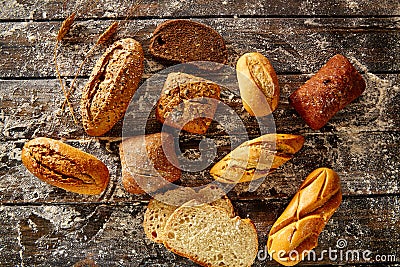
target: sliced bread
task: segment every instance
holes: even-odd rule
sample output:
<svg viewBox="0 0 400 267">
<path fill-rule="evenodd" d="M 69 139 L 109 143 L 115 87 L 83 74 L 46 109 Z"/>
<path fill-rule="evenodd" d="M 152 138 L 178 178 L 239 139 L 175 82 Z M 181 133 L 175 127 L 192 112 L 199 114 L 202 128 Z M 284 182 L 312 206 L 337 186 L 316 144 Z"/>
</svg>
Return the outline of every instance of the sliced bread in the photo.
<svg viewBox="0 0 400 267">
<path fill-rule="evenodd" d="M 258 247 L 258 239 L 256 230 L 254 225 L 250 219 L 242 219 L 238 217 L 231 218 L 228 212 L 224 209 L 207 204 L 202 204 L 197 206 L 191 201 L 180 207 L 174 211 L 167 221 L 164 230 L 164 244 L 168 249 L 177 254 L 188 258 L 198 263 L 203 266 L 228 266 L 232 267 L 251 266 L 256 258 Z"/>
<path fill-rule="evenodd" d="M 224 64 L 227 60 L 227 51 L 224 39 L 215 30 L 208 26 L 200 23 L 188 20 L 168 20 L 157 27 L 150 42 L 149 51 L 153 56 L 162 60 L 181 63 L 193 61 L 211 61 Z"/>
<path fill-rule="evenodd" d="M 163 239 L 164 227 L 168 219 L 175 210 L 182 205 L 187 202 L 188 199 L 196 199 L 203 203 L 207 203 L 204 199 L 205 194 L 209 197 L 219 189 L 210 189 L 206 187 L 197 193 L 191 188 L 186 187 L 184 188 L 180 188 L 168 191 L 161 195 L 156 196 L 156 199 L 151 199 L 145 212 L 143 224 L 144 230 L 147 237 L 157 243 L 163 243 Z M 225 195 L 221 198 L 217 199 L 209 204 L 215 206 L 225 209 L 231 218 L 235 216 L 234 208 L 230 200 Z"/>
</svg>

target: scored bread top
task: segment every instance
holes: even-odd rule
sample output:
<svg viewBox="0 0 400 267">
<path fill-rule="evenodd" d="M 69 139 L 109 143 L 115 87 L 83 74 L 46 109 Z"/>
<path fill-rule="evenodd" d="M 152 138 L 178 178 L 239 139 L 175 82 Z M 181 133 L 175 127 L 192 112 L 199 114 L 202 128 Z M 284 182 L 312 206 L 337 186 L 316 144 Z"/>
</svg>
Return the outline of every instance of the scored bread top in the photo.
<svg viewBox="0 0 400 267">
<path fill-rule="evenodd" d="M 256 230 L 254 225 L 250 219 L 241 219 L 238 217 L 231 218 L 226 210 L 206 204 L 195 206 L 191 203 L 188 203 L 175 210 L 166 223 L 164 230 L 164 245 L 173 252 L 190 259 L 198 263 L 203 266 L 228 266 L 232 267 L 241 266 L 251 266 L 255 259 L 258 249 L 258 239 Z"/>
<path fill-rule="evenodd" d="M 24 146 L 22 150 L 21 157 L 23 163 L 30 172 L 40 179 L 50 184 L 74 193 L 93 195 L 103 193 L 109 182 L 109 171 L 105 164 L 94 156 L 79 149 L 66 144 L 58 140 L 43 137 L 39 137 L 29 141 Z"/>
<path fill-rule="evenodd" d="M 317 246 L 318 237 L 327 222 L 339 206 L 342 198 L 340 182 L 339 176 L 333 170 L 326 168 L 318 168 L 311 173 L 305 180 L 298 191 L 282 214 L 273 225 L 270 231 L 267 243 L 268 251 L 276 261 L 286 266 L 293 266 L 303 259 L 307 252 Z M 290 257 L 288 253 L 294 250 L 301 256 L 297 258 Z M 278 255 L 278 251 L 285 251 L 285 255 Z"/>
<path fill-rule="evenodd" d="M 163 60 L 183 63 L 193 61 L 211 61 L 225 64 L 227 61 L 227 51 L 224 39 L 215 30 L 208 26 L 200 23 L 188 20 L 169 20 L 159 25 L 153 33 L 153 36 L 150 42 L 149 51 L 152 55 Z"/>
</svg>

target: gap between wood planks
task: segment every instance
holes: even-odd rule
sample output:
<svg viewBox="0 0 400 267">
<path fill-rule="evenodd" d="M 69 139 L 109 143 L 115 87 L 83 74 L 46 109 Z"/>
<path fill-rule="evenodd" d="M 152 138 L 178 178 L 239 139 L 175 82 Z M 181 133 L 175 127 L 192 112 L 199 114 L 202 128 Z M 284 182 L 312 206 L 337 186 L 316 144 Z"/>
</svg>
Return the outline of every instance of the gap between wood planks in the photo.
<svg viewBox="0 0 400 267">
<path fill-rule="evenodd" d="M 131 201 L 120 201 L 92 202 L 83 201 L 61 202 L 27 202 L 9 203 L 11 202 L 4 203 L 0 203 L 0 206 L 11 207 L 24 207 L 47 206 L 60 206 L 83 205 L 106 206 L 113 206 L 117 207 L 122 206 L 146 206 L 151 198 L 150 196 L 144 196 L 144 198 L 140 200 Z M 249 203 L 247 204 L 257 203 L 261 201 L 265 201 L 277 203 L 283 202 L 283 203 L 287 202 L 291 200 L 292 196 L 286 197 L 268 197 L 261 199 L 242 199 L 244 198 L 239 199 L 231 198 L 231 202 L 239 204 L 240 203 Z M 368 199 L 391 198 L 395 198 L 400 197 L 400 193 L 388 193 L 386 194 L 380 194 L 358 195 L 343 195 L 343 201 L 354 199 Z"/>
<path fill-rule="evenodd" d="M 175 19 L 234 19 L 238 18 L 261 19 L 325 19 L 352 19 L 356 18 L 365 19 L 377 19 L 396 18 L 400 18 L 400 15 L 241 15 L 208 15 L 204 16 L 200 15 L 190 16 L 188 15 L 176 17 L 177 16 L 133 16 L 129 21 L 137 20 L 138 21 L 142 20 Z M 28 19 L 0 19 L 0 23 L 30 22 L 61 22 L 65 19 Z M 94 21 L 108 21 L 123 20 L 126 18 L 123 16 L 118 16 L 116 17 L 109 17 L 104 18 L 94 17 L 88 17 L 82 18 L 80 17 L 76 19 L 77 22 L 93 20 Z"/>
</svg>

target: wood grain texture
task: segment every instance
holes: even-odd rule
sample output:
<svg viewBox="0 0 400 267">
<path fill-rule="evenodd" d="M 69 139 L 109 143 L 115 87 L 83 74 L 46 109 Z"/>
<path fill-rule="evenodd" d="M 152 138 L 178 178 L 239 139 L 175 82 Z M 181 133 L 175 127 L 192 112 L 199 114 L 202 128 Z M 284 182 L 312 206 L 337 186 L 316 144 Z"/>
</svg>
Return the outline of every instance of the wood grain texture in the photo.
<svg viewBox="0 0 400 267">
<path fill-rule="evenodd" d="M 304 178 L 313 170 L 319 167 L 328 167 L 334 169 L 341 178 L 344 195 L 397 194 L 400 184 L 398 173 L 400 166 L 400 158 L 398 152 L 400 148 L 400 132 L 368 132 L 349 135 L 345 133 L 329 134 L 305 134 L 306 142 L 302 150 L 291 160 L 282 166 L 274 173 L 266 177 L 262 184 L 253 192 L 247 192 L 249 183 L 238 184 L 228 195 L 233 199 L 257 199 L 270 198 L 275 199 L 291 197 L 297 190 Z M 94 155 L 104 162 L 110 170 L 111 178 L 110 184 L 104 193 L 99 196 L 87 196 L 71 193 L 44 183 L 28 172 L 20 161 L 20 151 L 23 145 L 23 140 L 17 141 L 7 141 L 1 152 L 0 181 L 0 203 L 35 203 L 106 202 L 131 202 L 139 200 L 148 199 L 147 195 L 136 196 L 126 193 L 121 184 L 121 172 L 117 146 L 118 142 L 112 142 L 105 140 L 87 139 L 74 141 L 69 139 L 68 143 Z M 194 173 L 184 172 L 180 185 L 194 187 L 214 181 L 208 173 L 213 161 L 211 150 L 202 153 L 212 162 L 205 170 Z M 217 139 L 219 145 L 218 152 L 214 161 L 218 160 L 230 151 L 230 145 L 226 143 L 229 137 L 221 137 Z M 192 157 L 200 153 L 198 148 L 192 148 L 196 141 L 192 140 L 191 144 L 182 146 L 183 154 Z"/>
<path fill-rule="evenodd" d="M 115 205 L 96 205 L 90 204 L 68 205 L 18 206 L 1 206 L 0 218 L 4 225 L 0 228 L 0 265 L 5 266 L 17 265 L 32 266 L 69 266 L 86 259 L 91 259 L 100 266 L 118 265 L 123 266 L 198 266 L 193 263 L 166 250 L 162 245 L 153 243 L 145 237 L 142 227 L 143 214 L 147 203 Z M 331 261 L 327 255 L 319 262 L 305 262 L 309 264 L 342 264 L 347 262 L 352 264 L 363 263 L 370 264 L 376 262 L 374 256 L 382 254 L 396 256 L 393 260 L 385 263 L 399 263 L 398 253 L 400 246 L 398 242 L 400 230 L 399 214 L 400 200 L 399 196 L 383 196 L 370 198 L 345 198 L 339 209 L 326 226 L 319 239 L 319 245 L 315 251 L 320 256 L 322 250 L 331 248 L 340 251 L 336 246 L 339 239 L 344 239 L 348 243 L 346 249 L 365 251 L 369 249 L 372 253 L 371 260 L 357 259 L 347 261 L 338 259 Z M 263 259 L 263 252 L 269 229 L 288 203 L 288 201 L 252 201 L 238 202 L 234 205 L 240 216 L 250 218 L 254 221 L 259 234 L 260 252 L 260 259 L 256 260 L 254 267 L 278 265 L 269 259 Z"/>
<path fill-rule="evenodd" d="M 94 51 L 78 80 L 76 93 L 70 99 L 79 115 L 80 92 L 95 62 L 113 40 L 130 37 L 137 39 L 144 47 L 146 59 L 144 81 L 168 66 L 153 59 L 147 51 L 152 32 L 158 24 L 169 18 L 193 18 L 216 29 L 226 40 L 229 52 L 229 65 L 234 66 L 238 58 L 246 52 L 258 51 L 268 57 L 278 74 L 282 97 L 274 116 L 277 132 L 303 135 L 307 139 L 303 149 L 291 160 L 265 179 L 255 192 L 247 192 L 248 184 L 237 185 L 229 194 L 239 215 L 254 219 L 259 235 L 261 257 L 270 227 L 285 208 L 305 177 L 315 168 L 324 166 L 332 168 L 341 176 L 344 198 L 342 205 L 329 222 L 319 239 L 318 254 L 324 249 L 335 248 L 339 239 L 346 239 L 348 249 L 372 252 L 372 260 L 331 260 L 326 256 L 322 261 L 302 263 L 307 266 L 319 265 L 374 266 L 400 266 L 400 199 L 399 195 L 400 147 L 400 2 L 392 0 L 374 1 L 364 0 L 304 1 L 290 0 L 266 1 L 144 0 L 128 22 L 117 33 L 114 39 Z M 122 21 L 133 1 L 119 0 L 90 1 L 46 0 L 40 1 L 13 0 L 1 1 L 0 22 L 0 203 L 0 266 L 73 266 L 134 266 L 183 267 L 197 265 L 146 239 L 141 225 L 149 195 L 133 196 L 125 192 L 121 184 L 121 172 L 118 148 L 121 139 L 122 121 L 103 137 L 97 138 L 88 137 L 80 125 L 75 125 L 68 112 L 61 113 L 59 108 L 63 100 L 61 89 L 56 79 L 52 57 L 57 32 L 63 20 L 73 11 L 78 12 L 77 20 L 61 44 L 58 60 L 64 80 L 69 85 L 76 70 L 101 33 L 115 20 Z M 20 155 L 23 143 L 39 135 L 60 139 L 101 159 L 110 169 L 111 183 L 104 193 L 98 196 L 86 196 L 70 193 L 42 182 L 27 171 L 21 162 Z M 332 56 L 337 53 L 345 54 L 362 74 L 368 85 L 364 94 L 340 112 L 320 131 L 311 131 L 288 103 L 288 96 L 300 86 Z M 216 154 L 212 148 L 199 151 L 201 136 L 181 132 L 178 142 L 185 158 L 195 159 L 204 156 L 211 164 L 231 151 L 231 143 L 247 134 L 252 138 L 261 134 L 257 122 L 243 110 L 240 97 L 227 90 L 223 90 L 221 100 L 228 104 L 244 123 L 246 131 L 235 132 L 236 136 L 230 141 L 226 128 L 214 122 L 205 136 L 217 144 Z M 195 173 L 185 172 L 180 183 L 186 186 L 196 186 L 214 181 L 208 174 L 209 168 Z M 138 113 L 134 118 L 135 123 L 146 124 L 147 133 L 160 132 L 162 125 L 156 121 L 153 114 Z M 278 266 L 274 261 L 258 259 L 254 266 Z M 376 258 L 377 254 L 388 256 L 382 263 Z M 159 92 L 156 85 L 150 92 Z"/>
<path fill-rule="evenodd" d="M 59 138 L 88 138 L 81 125 L 75 125 L 68 112 L 60 113 L 60 107 L 64 100 L 60 86 L 55 79 L 45 80 L 0 80 L 0 102 L 1 106 L 0 127 L 0 140 L 8 140 L 29 139 L 40 136 Z M 320 132 L 350 132 L 397 131 L 400 126 L 400 121 L 398 115 L 400 111 L 400 75 L 396 74 L 388 75 L 375 75 L 371 73 L 367 73 L 363 76 L 367 83 L 367 87 L 363 95 L 337 114 Z M 313 132 L 302 120 L 288 102 L 289 95 L 305 82 L 311 76 L 307 75 L 279 75 L 279 80 L 281 91 L 281 98 L 277 109 L 273 114 L 277 132 L 300 134 Z M 258 135 L 257 121 L 248 115 L 242 108 L 240 97 L 232 91 L 222 90 L 221 101 L 232 108 L 244 122 L 250 135 Z M 138 115 L 135 119 L 137 124 L 147 124 L 148 132 L 159 132 L 162 126 L 155 120 L 154 113 L 150 117 Z M 78 89 L 71 99 L 79 120 L 79 113 L 80 90 L 87 80 L 79 80 L 77 84 Z M 209 129 L 207 136 L 213 138 L 224 134 L 220 126 L 214 125 Z M 105 137 L 121 137 L 122 122 L 119 122 Z M 156 95 L 160 89 L 156 86 L 154 90 Z M 69 85 L 72 79 L 67 79 Z"/>
<path fill-rule="evenodd" d="M 246 52 L 253 51 L 259 51 L 269 58 L 277 73 L 314 73 L 332 56 L 337 53 L 341 53 L 348 57 L 357 59 L 369 72 L 393 72 L 400 71 L 400 46 L 398 41 L 400 37 L 400 20 L 396 18 L 343 18 L 339 19 L 325 18 L 294 18 L 280 19 L 229 18 L 225 19 L 202 19 L 196 20 L 211 26 L 217 30 L 227 42 L 230 66 L 234 66 L 239 56 Z M 14 23 L 0 23 L 0 37 L 5 38 L 1 45 L 2 53 L 0 57 L 0 77 L 54 77 L 53 54 L 49 52 L 54 50 L 55 36 L 60 26 L 60 22 L 16 22 Z M 109 26 L 109 22 L 88 20 L 76 22 L 65 38 L 59 51 L 60 70 L 62 75 L 73 76 L 79 65 L 100 34 Z M 146 75 L 159 71 L 165 66 L 153 60 L 147 52 L 151 35 L 156 26 L 164 20 L 150 19 L 127 22 L 124 28 L 117 33 L 113 40 L 129 37 L 137 39 L 143 46 L 145 53 Z M 84 67 L 81 75 L 89 75 L 95 61 L 104 50 L 104 48 L 95 51 L 94 55 Z"/>
<path fill-rule="evenodd" d="M 186 1 L 174 0 L 170 1 L 164 0 L 146 0 L 141 2 L 138 9 L 133 15 L 135 18 L 146 17 L 172 17 L 176 18 L 185 17 L 236 16 L 347 16 L 396 16 L 400 15 L 400 6 L 398 1 L 392 0 L 375 1 L 355 0 L 351 1 L 345 0 L 337 0 L 325 2 L 315 0 L 303 1 L 290 0 L 266 1 L 253 0 L 241 1 L 208 1 L 202 0 Z M 84 12 L 87 5 L 91 5 L 91 1 L 78 1 L 46 0 L 35 3 L 27 0 L 19 0 L 17 1 L 4 1 L 0 16 L 0 20 L 24 19 L 41 20 L 64 19 L 66 15 L 74 11 Z M 137 1 L 119 0 L 106 0 L 97 2 L 84 16 L 90 18 L 117 18 L 124 17 L 128 9 Z"/>
</svg>

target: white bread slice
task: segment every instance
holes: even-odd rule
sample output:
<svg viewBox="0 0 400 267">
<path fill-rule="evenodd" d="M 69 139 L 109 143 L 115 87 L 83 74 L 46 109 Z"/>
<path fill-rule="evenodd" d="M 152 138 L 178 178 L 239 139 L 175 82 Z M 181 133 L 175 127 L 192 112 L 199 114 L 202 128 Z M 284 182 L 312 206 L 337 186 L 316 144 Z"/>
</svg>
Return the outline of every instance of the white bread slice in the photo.
<svg viewBox="0 0 400 267">
<path fill-rule="evenodd" d="M 188 258 L 203 266 L 209 266 L 213 267 L 224 266 L 234 267 L 251 266 L 256 258 L 258 247 L 258 239 L 256 230 L 254 225 L 250 219 L 242 219 L 238 217 L 231 218 L 226 210 L 207 204 L 202 204 L 198 206 L 193 206 L 193 201 L 191 201 L 175 210 L 173 214 L 169 217 L 164 229 L 164 244 L 168 249 L 177 254 Z"/>
<path fill-rule="evenodd" d="M 143 224 L 144 230 L 147 237 L 157 243 L 163 243 L 163 239 L 162 239 L 164 227 L 171 214 L 180 206 L 187 202 L 188 199 L 196 199 L 206 204 L 208 199 L 213 199 L 211 194 L 217 193 L 216 192 L 214 187 L 211 192 L 208 187 L 201 189 L 197 194 L 195 190 L 188 188 L 179 188 L 175 190 L 171 190 L 161 195 L 156 196 L 157 199 L 151 199 L 145 212 Z M 230 217 L 234 217 L 235 215 L 234 208 L 230 200 L 225 196 L 210 203 L 211 205 L 220 207 L 224 209 L 228 212 Z"/>
</svg>

